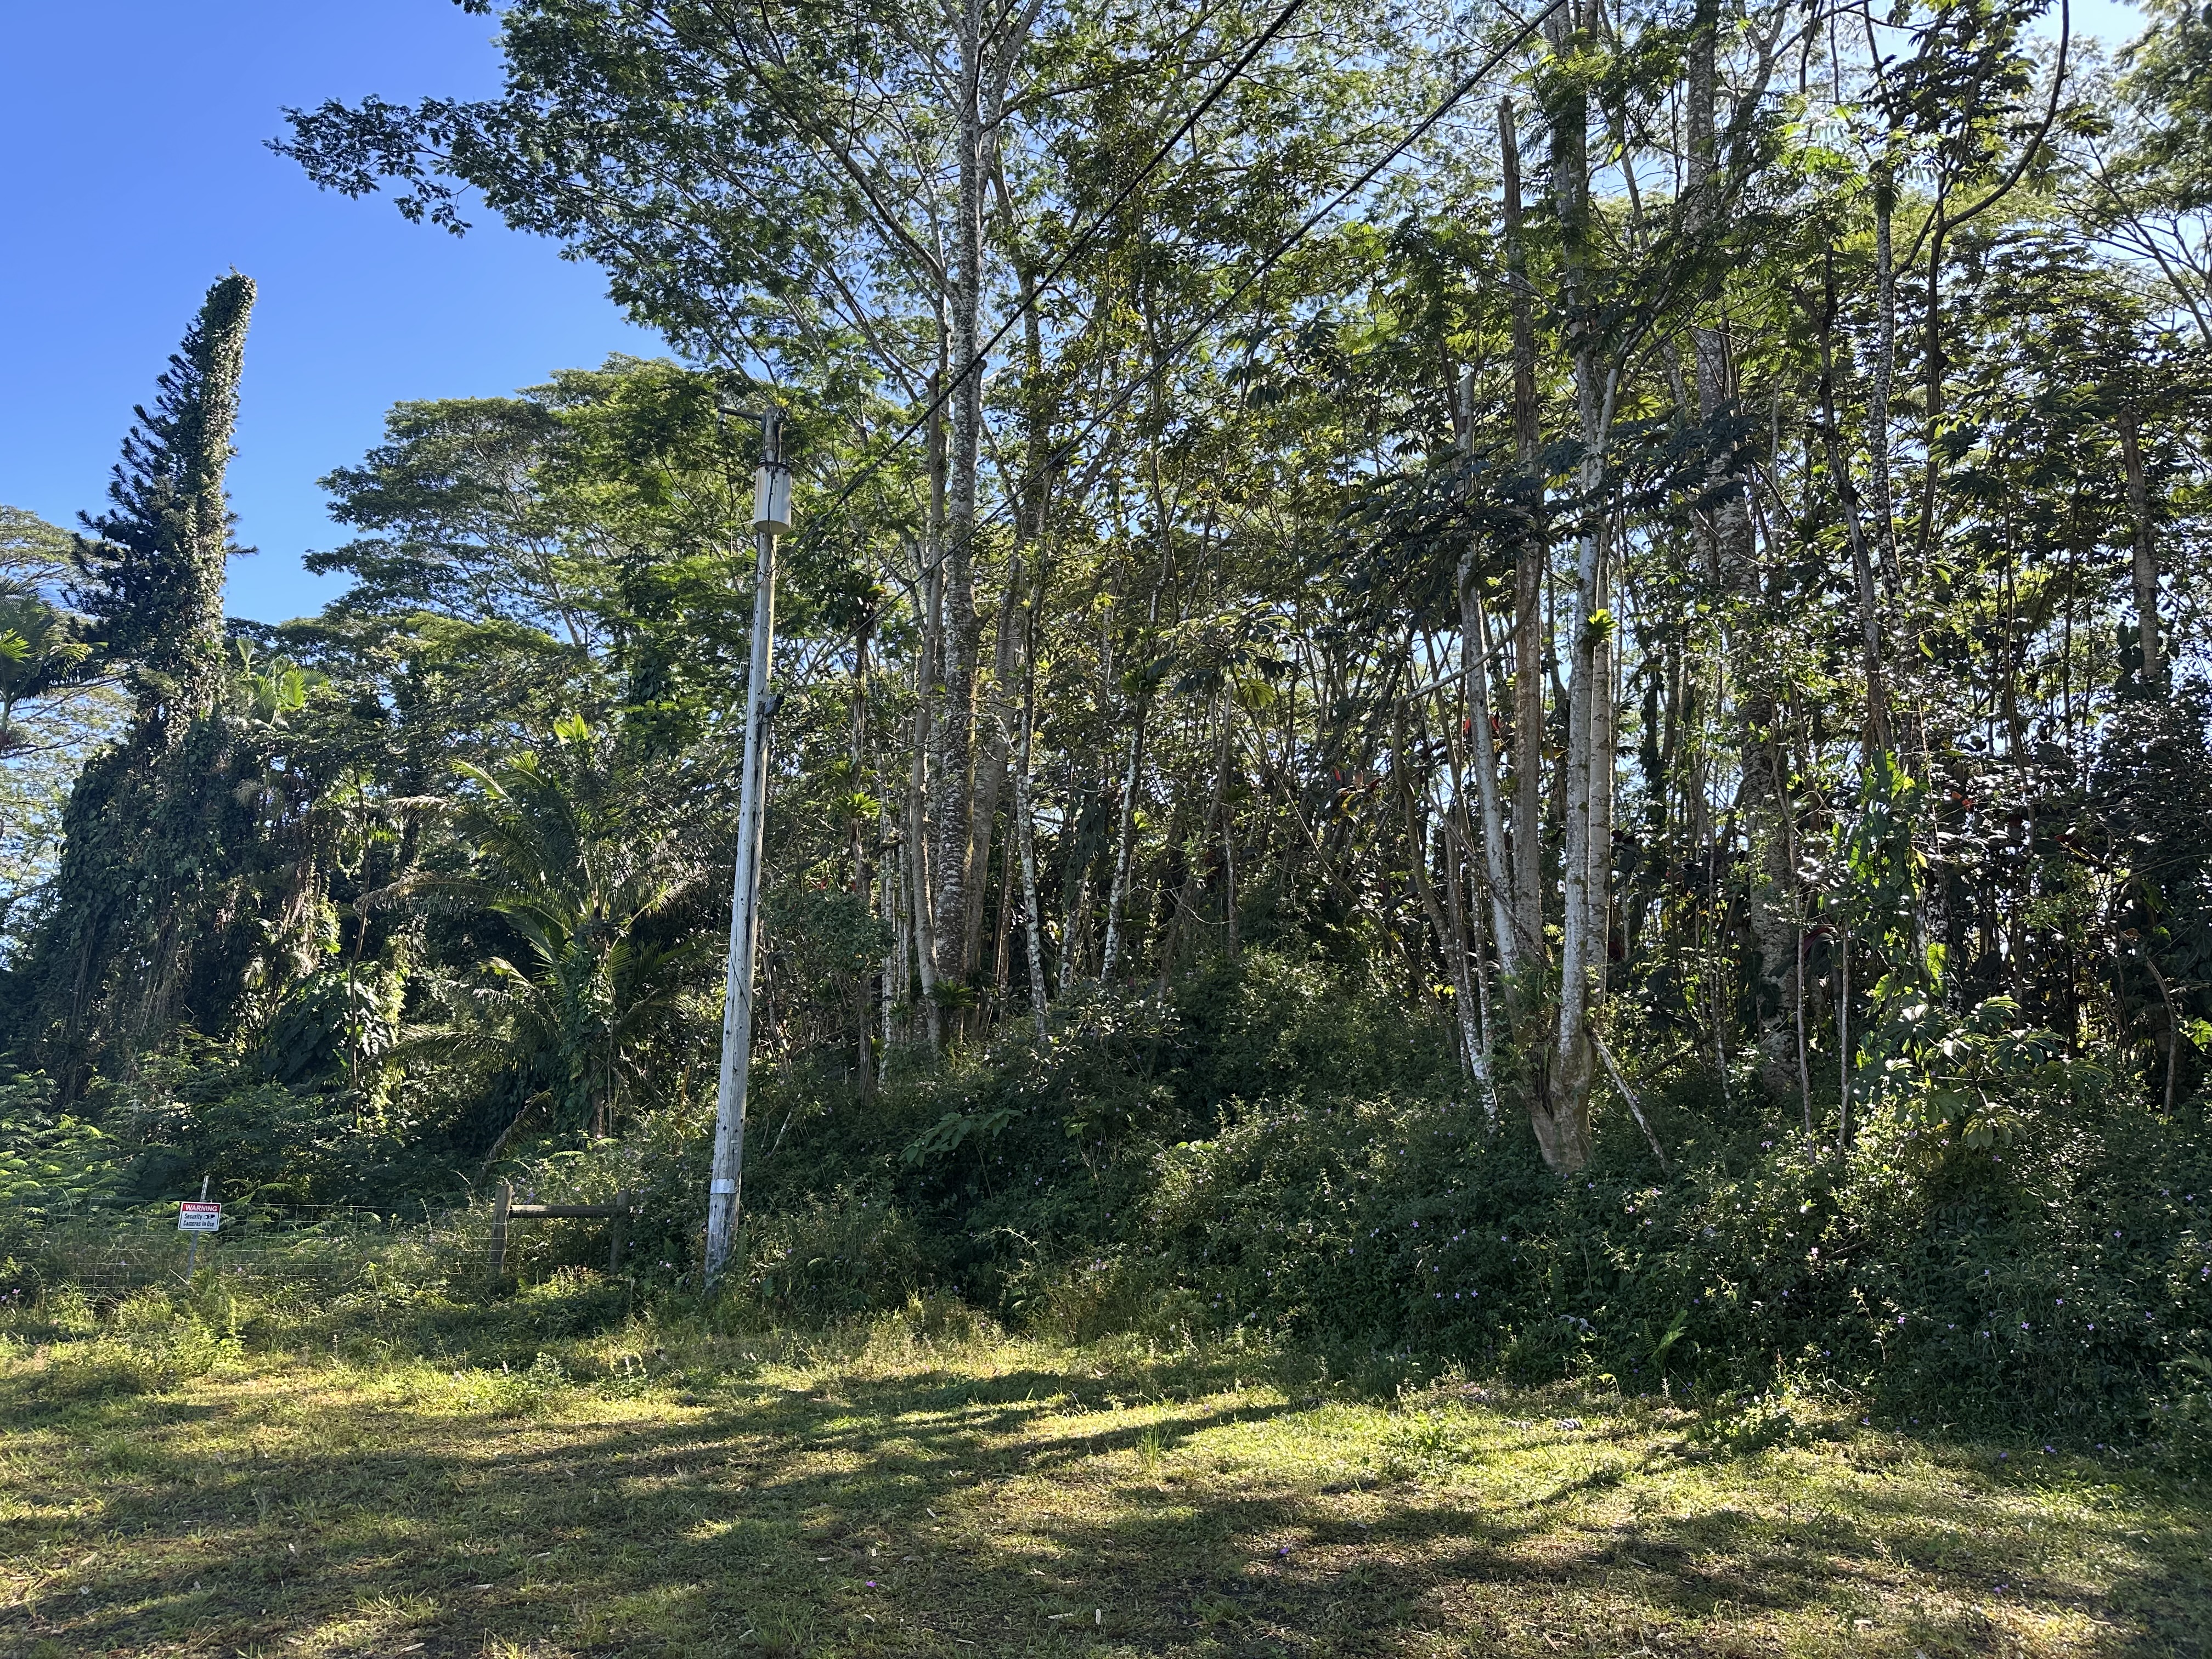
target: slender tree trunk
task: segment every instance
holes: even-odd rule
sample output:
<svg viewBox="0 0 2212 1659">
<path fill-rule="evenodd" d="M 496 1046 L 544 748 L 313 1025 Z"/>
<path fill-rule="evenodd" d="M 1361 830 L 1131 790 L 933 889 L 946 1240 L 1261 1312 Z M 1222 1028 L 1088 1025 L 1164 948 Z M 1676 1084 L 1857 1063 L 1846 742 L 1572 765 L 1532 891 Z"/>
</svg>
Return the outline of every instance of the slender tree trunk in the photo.
<svg viewBox="0 0 2212 1659">
<path fill-rule="evenodd" d="M 862 787 L 867 739 L 867 687 L 869 623 L 864 620 L 856 631 L 854 687 L 849 739 L 849 776 L 853 791 L 857 793 Z M 869 975 L 861 973 L 856 990 L 859 1071 L 864 1091 L 872 1093 L 877 1085 L 871 1030 L 872 1012 Z M 853 862 L 852 892 L 864 911 L 869 908 L 872 885 L 862 816 L 855 811 L 850 816 L 850 854 Z"/>
<path fill-rule="evenodd" d="M 1718 0 L 1695 0 L 1688 56 L 1685 106 L 1686 147 L 1684 174 L 1692 234 L 1709 238 L 1717 231 L 1719 215 L 1716 162 L 1718 84 L 1716 69 Z M 1731 454 L 1716 452 L 1707 464 L 1708 488 L 1718 492 L 1704 532 L 1709 543 L 1708 566 L 1738 587 L 1748 557 L 1749 523 L 1741 484 L 1735 481 Z M 1710 431 L 1728 415 L 1731 401 L 1726 336 L 1712 321 L 1702 319 L 1691 329 L 1698 421 Z M 1720 300 L 1723 280 L 1717 268 L 1706 280 L 1702 301 L 1708 310 Z"/>
<path fill-rule="evenodd" d="M 903 863 L 899 851 L 893 848 L 890 860 L 878 868 L 878 878 L 880 915 L 890 932 L 891 945 L 882 967 L 879 994 L 881 1036 L 886 1061 L 895 1038 L 896 1010 L 905 993 L 905 968 L 912 944 L 899 898 Z M 878 841 L 889 842 L 890 814 L 885 811 L 879 821 L 883 829 Z"/>
<path fill-rule="evenodd" d="M 1233 963 L 1241 954 L 1236 851 L 1236 813 L 1234 799 L 1225 799 L 1221 825 L 1221 839 L 1224 875 L 1224 905 L 1227 953 Z M 1222 769 L 1225 777 L 1231 764 L 1235 744 L 1234 728 L 1236 704 L 1232 699 L 1226 712 L 1223 737 Z"/>
<path fill-rule="evenodd" d="M 1599 364 L 1595 316 L 1588 288 L 1590 242 L 1587 147 L 1588 97 L 1580 82 L 1564 76 L 1553 91 L 1552 118 L 1552 183 L 1563 247 L 1563 305 L 1572 354 L 1582 455 L 1577 469 L 1577 587 L 1572 626 L 1565 786 L 1561 975 L 1553 1066 L 1546 1095 L 1531 1100 L 1532 1121 L 1546 1162 L 1556 1173 L 1570 1174 L 1586 1164 L 1590 1155 L 1589 1104 L 1595 1066 L 1589 1031 L 1592 966 L 1592 790 L 1600 631 L 1607 625 L 1600 615 L 1605 441 L 1610 413 L 1610 386 Z M 1581 31 L 1563 9 L 1546 27 L 1555 56 L 1564 56 Z"/>
<path fill-rule="evenodd" d="M 1462 1019 L 1473 1021 L 1474 1079 L 1480 1093 L 1487 1127 L 1495 1132 L 1500 1114 L 1495 1068 L 1489 981 L 1482 923 L 1484 894 L 1473 895 L 1473 902 L 1460 905 L 1458 878 L 1463 861 L 1468 879 L 1478 881 L 1470 848 L 1466 844 L 1464 816 L 1447 815 L 1443 832 L 1443 848 L 1447 866 L 1454 873 L 1455 921 L 1463 917 L 1467 932 L 1466 975 L 1468 982 L 1461 994 L 1471 989 L 1474 1006 Z"/>
<path fill-rule="evenodd" d="M 1893 232 L 1896 187 L 1889 149 L 1886 147 L 1872 179 L 1875 263 L 1875 350 L 1867 406 L 1870 508 L 1887 580 L 1893 584 L 1897 580 L 1894 502 L 1890 465 L 1890 406 L 1896 366 L 1896 278 Z"/>
<path fill-rule="evenodd" d="M 1561 976 L 1550 1097 L 1537 1104 L 1534 1115 L 1538 1137 L 1547 1162 L 1559 1173 L 1572 1173 L 1589 1160 L 1588 1100 L 1594 1062 L 1587 1037 L 1593 960 L 1591 933 L 1593 862 L 1590 814 L 1596 659 L 1594 631 L 1599 541 L 1594 526 L 1586 526 L 1580 538 L 1577 607 L 1570 682 L 1568 750 L 1566 755 Z M 1595 468 L 1584 465 L 1585 495 L 1595 492 Z"/>
<path fill-rule="evenodd" d="M 1034 678 L 1034 646 L 1032 642 L 1025 680 L 1018 749 L 1013 772 L 1015 832 L 1020 864 L 1030 998 L 1039 1042 L 1048 1044 L 1047 994 L 1030 790 L 1035 713 Z"/>
<path fill-rule="evenodd" d="M 1820 339 L 1820 375 L 1818 387 L 1827 464 L 1844 521 L 1854 573 L 1858 606 L 1867 705 L 1866 747 L 1869 753 L 1888 750 L 1893 741 L 1888 708 L 1881 619 L 1881 601 L 1847 455 L 1841 442 L 1833 393 L 1832 335 L 1837 311 L 1832 255 L 1826 267 Z"/>
<path fill-rule="evenodd" d="M 2118 417 L 2126 486 L 2134 526 L 2132 569 L 2142 664 L 2142 680 L 2147 689 L 2162 692 L 2168 687 L 2158 611 L 2159 575 L 2154 535 L 2141 447 L 2138 416 L 2134 408 L 2123 408 Z"/>
<path fill-rule="evenodd" d="M 1947 190 L 1939 183 L 1928 237 L 1929 247 L 1923 322 L 1923 462 L 1918 526 L 1915 540 L 1916 567 L 1924 572 L 1929 560 L 1941 474 L 1939 441 L 1942 428 L 1947 365 L 1943 351 L 1941 320 L 1942 258 L 1948 227 Z"/>
<path fill-rule="evenodd" d="M 1024 317 L 1023 403 L 1026 449 L 1020 505 L 1034 558 L 1034 576 L 1020 608 L 1018 659 L 1021 675 L 1019 733 L 1012 759 L 1012 844 L 1019 864 L 1030 1008 L 1040 1044 L 1049 1048 L 1043 919 L 1039 896 L 1032 793 L 1038 659 L 1048 580 L 1047 548 L 1050 523 L 1050 441 L 1053 405 L 1044 378 L 1043 345 L 1034 267 L 1029 257 L 1017 258 Z M 1001 641 L 1007 639 L 1011 615 L 1001 621 Z M 1007 590 L 1011 598 L 1016 586 L 1010 571 Z M 994 168 L 1003 192 L 1003 171 Z"/>
<path fill-rule="evenodd" d="M 1140 694 L 1136 701 L 1127 763 L 1119 799 L 1113 873 L 1109 887 L 1100 972 L 1101 982 L 1109 985 L 1113 982 L 1123 952 L 1123 910 L 1127 899 L 1133 860 L 1137 793 L 1141 773 L 1150 700 Z"/>
<path fill-rule="evenodd" d="M 1462 657 L 1470 705 L 1473 760 L 1483 829 L 1485 866 L 1494 915 L 1492 920 L 1498 943 L 1501 971 L 1510 979 L 1519 971 L 1521 962 L 1510 900 L 1513 878 L 1504 827 L 1504 810 L 1489 698 L 1489 642 L 1486 613 L 1474 579 L 1472 552 L 1462 556 L 1461 564 Z"/>
<path fill-rule="evenodd" d="M 1839 1082 L 1838 1146 L 1846 1147 L 1850 1144 L 1853 1132 L 1852 1118 L 1854 1059 L 1850 1035 L 1850 935 L 1847 929 L 1838 934 L 1839 988 L 1837 1006 Z"/>
<path fill-rule="evenodd" d="M 986 27 L 981 0 L 963 0 L 959 19 L 960 66 L 956 131 L 957 179 L 948 353 L 954 376 L 946 483 L 945 597 L 947 625 L 944 655 L 941 763 L 936 783 L 934 945 L 937 977 L 958 982 L 968 975 L 972 844 L 975 829 L 975 704 L 979 643 L 974 565 L 984 366 L 980 360 L 987 128 L 983 107 Z"/>
<path fill-rule="evenodd" d="M 909 911 L 920 996 L 927 1039 L 933 1048 L 942 1046 L 943 1032 L 932 943 L 935 936 L 930 912 L 931 899 L 927 827 L 921 808 L 920 781 L 917 777 L 910 808 L 908 856 L 905 866 L 913 887 Z M 915 769 L 918 774 L 921 768 L 917 759 Z"/>
<path fill-rule="evenodd" d="M 924 579 L 924 624 L 921 647 L 916 661 L 915 724 L 908 793 L 907 872 L 911 883 L 909 914 L 927 1040 L 933 1048 L 942 1045 L 941 1007 L 936 995 L 936 932 L 932 914 L 929 826 L 927 815 L 929 785 L 927 763 L 935 735 L 930 716 L 940 606 L 937 598 L 939 574 L 933 563 Z"/>
<path fill-rule="evenodd" d="M 1866 683 L 1865 748 L 1869 754 L 1889 750 L 1892 741 L 1881 617 L 1881 602 L 1856 495 L 1848 470 L 1849 462 L 1835 436 L 1832 401 L 1826 405 L 1828 465 L 1836 486 L 1853 568 L 1860 623 L 1863 672 Z"/>
<path fill-rule="evenodd" d="M 1550 549 L 1543 520 L 1544 481 L 1540 470 L 1540 437 L 1532 289 L 1528 277 L 1518 155 L 1510 100 L 1500 105 L 1500 131 L 1511 327 L 1513 414 L 1517 464 L 1522 471 L 1530 519 L 1516 546 L 1512 633 L 1514 655 L 1511 931 L 1499 933 L 1500 944 L 1510 938 L 1516 963 L 1540 964 L 1548 957 L 1543 927 L 1543 848 L 1544 646 L 1543 580 Z M 1516 984 L 1511 994 L 1517 1000 L 1525 994 Z"/>
<path fill-rule="evenodd" d="M 1067 763 L 1070 779 L 1063 815 L 1063 919 L 1059 968 L 1059 994 L 1064 997 L 1069 993 L 1079 975 L 1080 938 L 1085 927 L 1089 902 L 1089 873 L 1092 860 L 1081 832 L 1082 812 L 1078 809 L 1081 796 L 1074 782 L 1075 765 L 1072 757 Z"/>
<path fill-rule="evenodd" d="M 1610 625 L 1597 631 L 1592 644 L 1592 678 L 1588 896 L 1590 909 L 1588 928 L 1591 959 L 1590 993 L 1593 1008 L 1602 1005 L 1607 989 L 1611 959 L 1613 836 L 1618 736 L 1617 631 Z M 1595 614 L 1610 614 L 1608 565 L 1612 538 L 1606 534 L 1600 543 Z"/>
<path fill-rule="evenodd" d="M 1212 746 L 1217 757 L 1204 812 L 1194 828 L 1186 832 L 1180 803 L 1168 839 L 1168 847 L 1180 853 L 1188 844 L 1198 849 L 1195 856 L 1188 856 L 1182 878 L 1170 897 L 1170 907 L 1159 952 L 1156 990 L 1164 994 L 1170 984 L 1187 919 L 1195 916 L 1205 889 L 1210 884 L 1208 857 L 1203 849 L 1211 844 L 1212 831 L 1223 809 L 1227 786 L 1225 740 L 1218 737 Z M 1209 722 L 1215 733 L 1225 732 L 1226 695 L 1218 693 L 1208 710 Z"/>
<path fill-rule="evenodd" d="M 1018 552 L 1010 562 L 996 621 L 997 631 L 989 694 L 992 712 L 987 744 L 975 757 L 970 837 L 968 847 L 969 872 L 964 885 L 969 892 L 979 892 L 987 879 L 1000 803 L 1010 763 L 1010 720 L 1006 718 L 1006 697 L 1018 673 L 1019 640 L 1014 623 L 1018 598 L 1022 580 L 1022 562 Z M 963 958 L 963 977 L 975 973 L 980 963 L 983 918 L 979 906 L 971 908 Z"/>
<path fill-rule="evenodd" d="M 996 1023 L 1009 991 L 1011 981 L 1010 946 L 1018 860 L 1012 846 L 1012 824 L 1006 838 L 1000 843 L 1000 888 L 993 928 L 991 963 L 993 1001 L 982 1027 L 988 1030 Z"/>
<path fill-rule="evenodd" d="M 1480 1018 L 1482 998 L 1475 989 L 1482 976 L 1480 900 L 1473 908 L 1468 904 L 1461 866 L 1462 849 L 1454 820 L 1449 812 L 1443 816 L 1441 832 L 1448 933 L 1443 935 L 1454 976 L 1455 1006 L 1467 1076 L 1488 1082 L 1488 1054 L 1486 1023 Z M 1485 1100 L 1492 1117 L 1495 1114 L 1495 1104 Z"/>
<path fill-rule="evenodd" d="M 1464 846 L 1458 833 L 1462 783 L 1458 769 L 1456 745 L 1448 741 L 1445 749 L 1452 761 L 1454 803 L 1441 814 L 1438 837 L 1445 905 L 1441 912 L 1426 871 L 1427 843 L 1424 812 L 1416 812 L 1410 779 L 1403 780 L 1410 855 L 1421 861 L 1423 903 L 1453 979 L 1454 1010 L 1465 1075 L 1478 1086 L 1487 1117 L 1495 1124 L 1497 1108 L 1486 1013 L 1486 976 L 1480 896 L 1474 907 L 1468 904 L 1461 865 Z M 1425 807 L 1428 786 L 1424 779 L 1421 795 Z M 1401 767 L 1405 744 L 1398 743 Z"/>
<path fill-rule="evenodd" d="M 1790 1036 L 1789 1024 L 1792 908 L 1785 900 L 1793 881 L 1783 852 L 1787 799 L 1766 760 L 1769 733 L 1776 718 L 1776 701 L 1756 663 L 1746 664 L 1735 745 L 1743 770 L 1742 813 L 1752 857 L 1748 920 L 1755 960 L 1755 1020 L 1763 1084 L 1778 1099 L 1790 1086 Z M 1705 237 L 1719 234 L 1722 211 L 1717 136 L 1719 88 L 1715 63 L 1720 11 L 1717 0 L 1698 0 L 1692 27 L 1686 105 L 1686 178 L 1694 230 Z M 1756 603 L 1761 585 L 1747 489 L 1732 453 L 1716 453 L 1708 467 L 1709 487 L 1717 496 L 1700 525 L 1712 579 L 1741 602 Z M 1709 322 L 1691 331 L 1698 419 L 1714 433 L 1732 413 L 1734 397 L 1727 335 Z M 1719 301 L 1723 285 L 1717 270 L 1705 296 L 1708 307 Z"/>
<path fill-rule="evenodd" d="M 1804 1131 L 1809 1142 L 1814 1129 L 1810 1091 L 1810 1069 L 1805 988 L 1806 933 L 1801 924 L 1797 939 L 1796 974 L 1794 987 L 1794 1007 L 1801 1102 Z"/>
</svg>

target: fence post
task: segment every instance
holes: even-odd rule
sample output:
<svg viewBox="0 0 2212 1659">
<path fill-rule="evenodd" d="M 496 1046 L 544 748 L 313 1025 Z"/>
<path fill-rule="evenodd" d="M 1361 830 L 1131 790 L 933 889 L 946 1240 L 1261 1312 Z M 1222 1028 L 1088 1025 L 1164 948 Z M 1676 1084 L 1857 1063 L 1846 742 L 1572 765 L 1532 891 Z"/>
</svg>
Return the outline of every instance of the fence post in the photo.
<svg viewBox="0 0 2212 1659">
<path fill-rule="evenodd" d="M 493 1211 L 490 1245 L 490 1272 L 495 1282 L 502 1276 L 509 1216 L 513 1198 L 513 1186 L 511 1181 L 502 1180 L 497 1188 Z"/>
<path fill-rule="evenodd" d="M 626 1190 L 617 1194 L 616 1209 L 611 1229 L 610 1276 L 618 1275 L 622 1268 L 626 1248 L 626 1235 L 630 1210 L 631 1194 Z"/>
</svg>

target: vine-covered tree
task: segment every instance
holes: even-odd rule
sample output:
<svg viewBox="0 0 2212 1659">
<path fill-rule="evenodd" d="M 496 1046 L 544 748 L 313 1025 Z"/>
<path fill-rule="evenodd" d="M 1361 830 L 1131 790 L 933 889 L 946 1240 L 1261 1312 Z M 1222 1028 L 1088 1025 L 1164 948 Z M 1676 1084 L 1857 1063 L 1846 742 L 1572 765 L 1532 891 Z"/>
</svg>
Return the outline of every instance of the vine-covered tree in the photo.
<svg viewBox="0 0 2212 1659">
<path fill-rule="evenodd" d="M 198 1018 L 212 1030 L 231 1015 L 237 966 L 217 967 L 256 922 L 238 914 L 240 871 L 258 860 L 262 815 L 239 798 L 254 768 L 221 708 L 232 668 L 222 603 L 233 524 L 225 489 L 254 283 L 235 273 L 216 282 L 163 375 L 153 410 L 141 408 L 112 476 L 107 511 L 87 519 L 73 553 L 79 578 L 70 594 L 91 636 L 88 662 L 122 673 L 136 695 L 136 719 L 124 739 L 91 760 L 71 794 L 44 922 L 19 978 L 40 1053 L 72 1098 L 104 1064 L 125 1074 L 179 1018 Z"/>
<path fill-rule="evenodd" d="M 75 556 L 82 578 L 73 593 L 106 661 L 125 667 L 140 702 L 137 744 L 161 746 L 180 740 L 194 720 L 212 712 L 226 672 L 223 594 L 234 522 L 223 483 L 232 452 L 246 332 L 257 291 L 251 279 L 234 273 L 216 282 L 159 383 L 154 410 L 140 407 L 109 483 L 109 508 L 87 519 Z"/>
</svg>

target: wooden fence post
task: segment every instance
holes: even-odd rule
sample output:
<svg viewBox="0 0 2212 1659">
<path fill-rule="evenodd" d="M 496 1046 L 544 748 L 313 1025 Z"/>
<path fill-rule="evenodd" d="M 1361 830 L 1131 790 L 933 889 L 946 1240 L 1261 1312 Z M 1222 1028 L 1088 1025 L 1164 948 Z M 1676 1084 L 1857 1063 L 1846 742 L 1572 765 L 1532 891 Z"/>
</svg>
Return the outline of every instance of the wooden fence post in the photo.
<svg viewBox="0 0 2212 1659">
<path fill-rule="evenodd" d="M 630 1194 L 626 1191 L 617 1194 L 617 1200 L 611 1227 L 610 1276 L 619 1275 L 623 1266 L 626 1245 L 626 1235 L 630 1210 Z"/>
<path fill-rule="evenodd" d="M 512 1182 L 502 1180 L 499 1184 L 495 1199 L 489 1251 L 491 1277 L 496 1281 L 502 1276 L 509 1217 L 513 1199 Z"/>
</svg>

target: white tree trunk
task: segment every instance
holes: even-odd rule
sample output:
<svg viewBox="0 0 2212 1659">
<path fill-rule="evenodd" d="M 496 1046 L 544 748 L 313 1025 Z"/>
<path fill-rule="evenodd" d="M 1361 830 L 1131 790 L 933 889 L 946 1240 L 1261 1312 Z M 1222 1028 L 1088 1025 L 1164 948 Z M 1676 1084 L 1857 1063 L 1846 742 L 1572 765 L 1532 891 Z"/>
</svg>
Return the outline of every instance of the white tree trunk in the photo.
<svg viewBox="0 0 2212 1659">
<path fill-rule="evenodd" d="M 1022 888 L 1030 993 L 1038 1041 L 1048 1043 L 1047 995 L 1030 793 L 1034 726 L 1034 698 L 1025 696 L 1013 776 L 1013 805 Z"/>
<path fill-rule="evenodd" d="M 1486 616 L 1473 580 L 1472 555 L 1463 556 L 1461 566 L 1462 650 L 1470 707 L 1474 769 L 1483 829 L 1484 865 L 1501 970 L 1510 979 L 1521 965 L 1510 905 L 1513 881 L 1489 695 L 1489 641 Z"/>
<path fill-rule="evenodd" d="M 1133 866 L 1135 834 L 1136 793 L 1140 774 L 1149 708 L 1147 700 L 1139 696 L 1136 702 L 1134 721 L 1120 799 L 1114 870 L 1108 899 L 1106 924 L 1100 970 L 1101 983 L 1111 984 L 1123 953 L 1123 915 Z"/>
<path fill-rule="evenodd" d="M 1606 993 L 1610 956 L 1612 848 L 1618 727 L 1617 657 L 1614 630 L 1611 625 L 1607 565 L 1610 538 L 1601 519 L 1595 613 L 1607 613 L 1608 624 L 1592 644 L 1592 696 L 1588 847 L 1589 866 L 1586 896 L 1589 908 L 1587 934 L 1592 1007 L 1601 1006 Z"/>
</svg>

